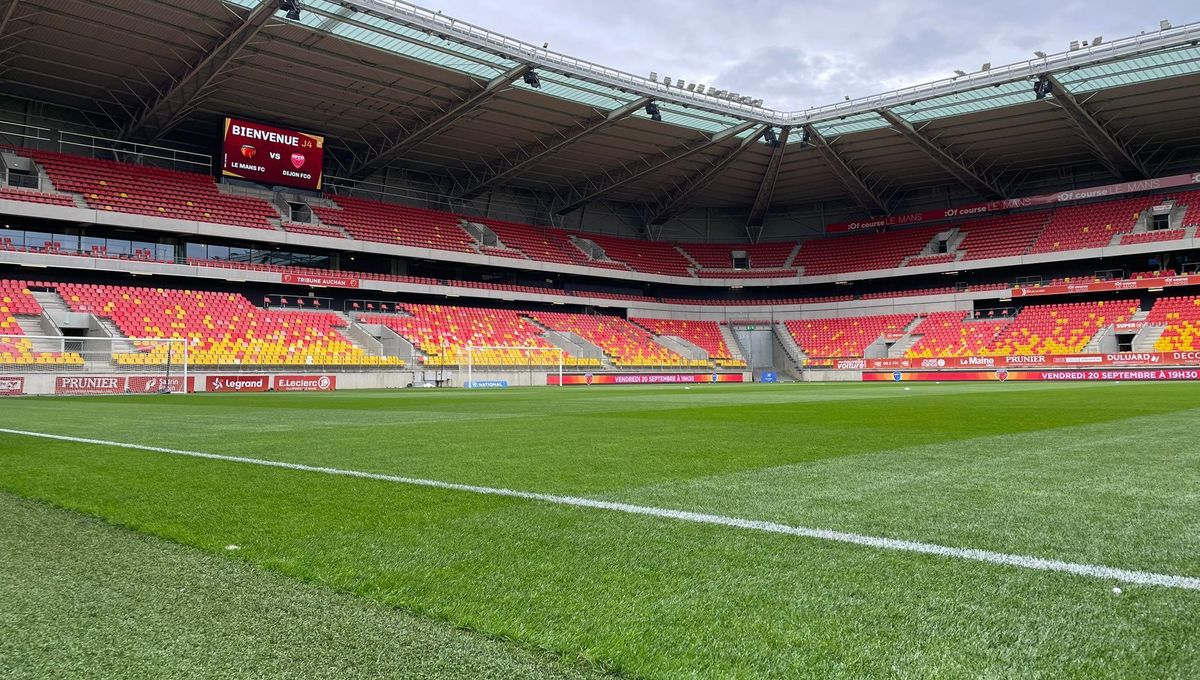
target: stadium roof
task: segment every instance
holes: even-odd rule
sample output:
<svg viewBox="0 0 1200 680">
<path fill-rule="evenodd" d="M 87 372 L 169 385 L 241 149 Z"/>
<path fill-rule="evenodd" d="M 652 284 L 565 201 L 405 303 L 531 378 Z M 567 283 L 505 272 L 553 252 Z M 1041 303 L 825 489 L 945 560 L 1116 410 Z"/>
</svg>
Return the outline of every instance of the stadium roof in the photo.
<svg viewBox="0 0 1200 680">
<path fill-rule="evenodd" d="M 531 45 L 397 0 L 305 0 L 300 22 L 285 20 L 271 0 L 0 0 L 0 91 L 79 109 L 97 127 L 118 130 L 125 138 L 215 147 L 219 120 L 234 114 L 328 135 L 333 175 L 362 177 L 392 165 L 439 177 L 448 193 L 467 198 L 506 184 L 539 191 L 560 214 L 601 199 L 638 206 L 647 222 L 661 222 L 692 207 L 742 208 L 760 223 L 766 210 L 843 203 L 861 213 L 883 213 L 904 205 L 909 196 L 942 188 L 966 196 L 1014 196 L 1066 168 L 1128 179 L 1194 169 L 1200 156 L 1200 130 L 1192 103 L 1200 94 L 1200 24 L 1186 25 L 860 99 L 786 113 L 666 85 Z M 1033 83 L 1043 75 L 1051 96 L 1035 99 Z M 524 83 L 523 75 L 533 68 L 541 88 Z M 652 120 L 645 107 L 653 100 L 663 120 Z"/>
</svg>

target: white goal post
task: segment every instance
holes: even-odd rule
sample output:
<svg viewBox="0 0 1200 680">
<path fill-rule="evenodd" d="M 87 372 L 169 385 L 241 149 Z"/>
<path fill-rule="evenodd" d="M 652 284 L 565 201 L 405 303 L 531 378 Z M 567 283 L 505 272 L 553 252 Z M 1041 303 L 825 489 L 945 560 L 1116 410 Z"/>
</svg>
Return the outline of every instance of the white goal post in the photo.
<svg viewBox="0 0 1200 680">
<path fill-rule="evenodd" d="M 493 345 L 478 346 L 470 345 L 465 348 L 466 356 L 466 379 L 462 386 L 469 388 L 473 387 L 475 382 L 474 377 L 476 368 L 486 368 L 494 372 L 516 372 L 534 367 L 545 368 L 551 371 L 556 370 L 559 378 L 559 385 L 562 386 L 562 380 L 565 352 L 563 348 L 527 345 L 511 345 L 507 346 Z M 521 358 L 525 358 L 525 363 L 520 363 Z"/>
<path fill-rule="evenodd" d="M 7 395 L 32 394 L 59 394 L 186 393 L 192 390 L 189 342 L 181 338 L 140 338 L 10 334 L 0 333 L 0 393 Z"/>
</svg>

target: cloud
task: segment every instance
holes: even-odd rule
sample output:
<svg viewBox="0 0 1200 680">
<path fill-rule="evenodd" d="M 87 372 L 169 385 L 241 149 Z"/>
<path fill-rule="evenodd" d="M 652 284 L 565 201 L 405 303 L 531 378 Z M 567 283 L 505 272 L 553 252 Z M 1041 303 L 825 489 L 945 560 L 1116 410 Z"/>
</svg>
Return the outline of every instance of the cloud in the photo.
<svg viewBox="0 0 1200 680">
<path fill-rule="evenodd" d="M 1087 40 L 1099 34 L 1111 39 L 1157 29 L 1158 19 L 1171 18 L 1177 25 L 1200 19 L 1194 4 L 1183 0 L 1144 0 L 1134 3 L 1100 0 L 1048 3 L 1043 0 L 884 0 L 817 3 L 788 0 L 604 0 L 600 2 L 563 2 L 559 0 L 524 0 L 518 4 L 488 0 L 459 0 L 440 8 L 448 14 L 538 45 L 549 41 L 551 49 L 643 76 L 653 72 L 762 98 L 771 109 L 796 110 L 840 101 L 843 96 L 860 97 L 951 76 L 954 70 L 975 71 L 985 61 L 997 66 L 1030 58 L 1033 51 L 1062 52 L 1071 40 Z"/>
</svg>

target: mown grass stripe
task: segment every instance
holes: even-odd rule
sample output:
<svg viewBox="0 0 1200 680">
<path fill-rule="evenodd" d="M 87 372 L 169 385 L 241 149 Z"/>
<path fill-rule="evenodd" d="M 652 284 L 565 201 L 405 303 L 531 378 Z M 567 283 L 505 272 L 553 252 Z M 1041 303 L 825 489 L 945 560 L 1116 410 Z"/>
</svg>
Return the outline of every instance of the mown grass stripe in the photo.
<svg viewBox="0 0 1200 680">
<path fill-rule="evenodd" d="M 473 485 L 279 461 L 168 448 L 4 428 L 0 428 L 0 433 L 68 442 L 121 448 L 221 461 L 356 478 L 492 496 L 507 497 L 566 506 L 604 510 L 694 523 L 720 526 L 850 544 L 877 549 L 916 553 L 1034 570 L 1058 572 L 1119 582 L 1200 591 L 1200 577 L 1166 574 L 1079 563 L 1022 555 L 912 541 L 688 511 L 585 498 Z"/>
</svg>

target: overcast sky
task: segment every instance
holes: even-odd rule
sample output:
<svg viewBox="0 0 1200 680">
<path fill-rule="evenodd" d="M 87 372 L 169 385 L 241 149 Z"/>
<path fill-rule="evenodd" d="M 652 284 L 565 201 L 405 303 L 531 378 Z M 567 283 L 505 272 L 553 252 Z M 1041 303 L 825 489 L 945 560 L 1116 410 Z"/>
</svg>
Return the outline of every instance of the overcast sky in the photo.
<svg viewBox="0 0 1200 680">
<path fill-rule="evenodd" d="M 1070 40 L 1113 39 L 1157 30 L 1160 18 L 1179 25 L 1200 20 L 1200 6 L 1192 0 L 901 0 L 802 2 L 783 0 L 440 0 L 415 0 L 419 4 L 538 45 L 548 41 L 551 49 L 645 76 L 653 72 L 761 98 L 768 107 L 781 110 L 798 110 L 853 97 L 873 94 L 953 75 L 953 70 L 976 71 L 985 61 L 997 66 L 1032 57 L 1034 49 L 1052 53 L 1066 50 Z"/>
</svg>

